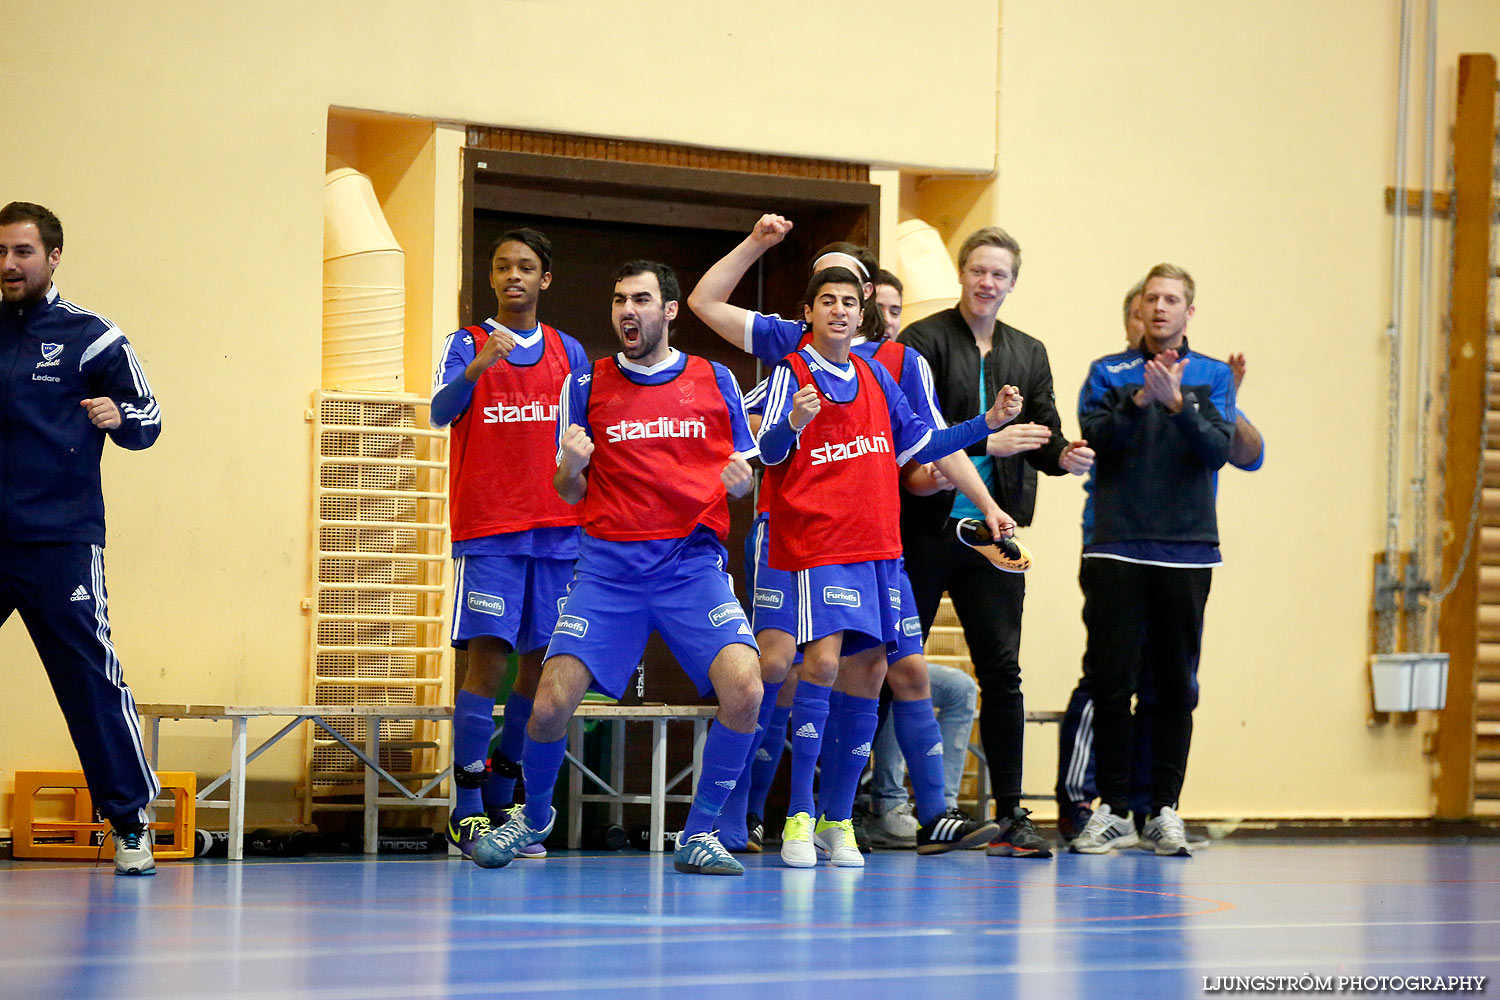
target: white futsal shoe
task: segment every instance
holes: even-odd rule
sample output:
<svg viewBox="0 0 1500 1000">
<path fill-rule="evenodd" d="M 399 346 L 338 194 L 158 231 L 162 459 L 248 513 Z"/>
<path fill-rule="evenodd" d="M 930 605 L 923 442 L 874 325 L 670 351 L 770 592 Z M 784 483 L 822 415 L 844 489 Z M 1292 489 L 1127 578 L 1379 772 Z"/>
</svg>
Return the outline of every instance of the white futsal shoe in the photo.
<svg viewBox="0 0 1500 1000">
<path fill-rule="evenodd" d="M 1108 805 L 1101 803 L 1085 825 L 1082 831 L 1070 846 L 1070 852 L 1086 854 L 1105 854 L 1111 850 L 1127 848 L 1137 845 L 1139 838 L 1132 823 L 1128 817 L 1115 816 Z"/>
<path fill-rule="evenodd" d="M 116 875 L 133 876 L 150 876 L 155 874 L 156 867 L 152 850 L 153 837 L 149 829 L 142 827 L 138 829 L 123 831 L 117 828 L 111 832 L 115 842 L 114 863 Z"/>
<path fill-rule="evenodd" d="M 827 845 L 827 850 L 830 864 L 839 867 L 864 868 L 865 861 L 857 843 L 851 818 L 833 822 L 820 817 L 815 832 L 817 838 Z"/>
<path fill-rule="evenodd" d="M 1146 822 L 1140 836 L 1140 847 L 1152 849 L 1159 856 L 1191 857 L 1183 822 L 1174 809 L 1170 807 L 1162 807 L 1155 816 Z"/>
<path fill-rule="evenodd" d="M 811 868 L 817 865 L 817 853 L 813 843 L 813 820 L 807 812 L 799 812 L 787 817 L 784 827 L 780 854 L 784 864 L 796 868 Z"/>
</svg>

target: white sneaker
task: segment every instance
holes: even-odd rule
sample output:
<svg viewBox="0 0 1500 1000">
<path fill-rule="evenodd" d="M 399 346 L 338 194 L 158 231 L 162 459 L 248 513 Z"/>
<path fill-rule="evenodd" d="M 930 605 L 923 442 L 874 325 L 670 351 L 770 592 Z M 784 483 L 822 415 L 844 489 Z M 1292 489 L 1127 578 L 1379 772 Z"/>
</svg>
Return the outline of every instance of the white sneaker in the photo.
<svg viewBox="0 0 1500 1000">
<path fill-rule="evenodd" d="M 811 868 L 817 865 L 817 854 L 812 841 L 813 821 L 807 812 L 799 812 L 787 817 L 784 828 L 780 853 L 783 863 L 793 868 Z"/>
<path fill-rule="evenodd" d="M 903 802 L 883 814 L 870 814 L 864 824 L 866 837 L 871 846 L 886 848 L 912 848 L 916 846 L 916 837 L 921 825 L 913 813 L 910 801 Z"/>
<path fill-rule="evenodd" d="M 1191 857 L 1191 852 L 1188 846 L 1184 823 L 1172 807 L 1162 807 L 1155 816 L 1147 821 L 1140 835 L 1140 846 L 1151 849 L 1159 856 Z"/>
<path fill-rule="evenodd" d="M 816 834 L 818 840 L 827 845 L 827 850 L 830 863 L 835 866 L 864 868 L 865 861 L 856 841 L 852 820 L 830 821 L 820 818 L 817 825 Z"/>
<path fill-rule="evenodd" d="M 114 863 L 116 875 L 135 876 L 149 876 L 155 874 L 155 863 L 152 851 L 153 837 L 149 829 L 142 829 L 123 833 L 117 829 L 111 832 L 115 842 Z"/>
<path fill-rule="evenodd" d="M 1113 849 L 1121 849 L 1134 846 L 1140 841 L 1133 824 L 1128 817 L 1115 816 L 1108 805 L 1101 803 L 1093 813 L 1083 829 L 1070 846 L 1071 853 L 1104 854 Z"/>
</svg>

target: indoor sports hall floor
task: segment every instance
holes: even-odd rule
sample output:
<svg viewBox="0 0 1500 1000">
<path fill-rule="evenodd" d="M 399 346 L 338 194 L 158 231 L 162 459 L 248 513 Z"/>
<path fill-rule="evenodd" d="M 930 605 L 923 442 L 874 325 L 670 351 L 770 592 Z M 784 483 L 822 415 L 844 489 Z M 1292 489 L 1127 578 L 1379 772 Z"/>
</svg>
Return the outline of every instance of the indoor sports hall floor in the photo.
<svg viewBox="0 0 1500 1000">
<path fill-rule="evenodd" d="M 876 852 L 864 871 L 783 869 L 774 854 L 749 859 L 744 878 L 693 877 L 673 873 L 668 855 L 558 853 L 493 872 L 442 857 L 374 861 L 340 858 L 162 863 L 155 878 L 116 878 L 108 864 L 0 862 L 0 996 L 11 998 L 341 997 L 362 998 L 532 996 L 754 998 L 844 1000 L 889 998 L 1206 996 L 1226 976 L 1412 977 L 1489 976 L 1483 991 L 1500 994 L 1500 842 L 1329 841 L 1218 843 L 1192 859 L 1161 859 L 1134 851 L 1103 857 L 1061 856 L 1051 862 L 990 859 L 980 851 L 922 859 L 909 852 Z"/>
</svg>

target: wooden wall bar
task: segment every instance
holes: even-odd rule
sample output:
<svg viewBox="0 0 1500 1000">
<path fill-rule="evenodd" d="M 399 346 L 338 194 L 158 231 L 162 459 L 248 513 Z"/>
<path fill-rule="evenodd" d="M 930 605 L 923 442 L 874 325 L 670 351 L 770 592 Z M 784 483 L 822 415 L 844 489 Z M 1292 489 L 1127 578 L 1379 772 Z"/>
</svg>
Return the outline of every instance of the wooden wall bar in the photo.
<svg viewBox="0 0 1500 1000">
<path fill-rule="evenodd" d="M 1454 222 L 1449 371 L 1449 433 L 1447 441 L 1445 520 L 1453 529 L 1442 556 L 1442 580 L 1451 580 L 1463 548 L 1475 478 L 1480 474 L 1480 434 L 1487 416 L 1487 360 L 1492 323 L 1489 300 L 1492 265 L 1490 255 L 1495 149 L 1496 60 L 1491 54 L 1469 54 L 1460 57 L 1458 102 L 1454 133 Z M 1436 783 L 1437 817 L 1451 819 L 1467 817 L 1474 812 L 1476 728 L 1479 718 L 1476 695 L 1479 682 L 1478 643 L 1480 545 L 1476 545 L 1458 583 L 1441 607 L 1440 647 L 1451 655 L 1447 703 L 1440 716 L 1437 743 L 1439 771 Z"/>
</svg>

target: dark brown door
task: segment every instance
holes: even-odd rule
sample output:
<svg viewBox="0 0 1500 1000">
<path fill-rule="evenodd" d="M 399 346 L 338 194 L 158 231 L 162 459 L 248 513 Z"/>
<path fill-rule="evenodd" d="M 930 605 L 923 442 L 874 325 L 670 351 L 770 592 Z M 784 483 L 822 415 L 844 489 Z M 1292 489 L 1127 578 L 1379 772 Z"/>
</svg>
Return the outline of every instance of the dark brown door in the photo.
<svg viewBox="0 0 1500 1000">
<path fill-rule="evenodd" d="M 618 265 L 632 258 L 654 259 L 672 265 L 682 285 L 683 302 L 670 336 L 675 347 L 727 365 L 747 392 L 763 374 L 754 359 L 708 330 L 687 308 L 685 298 L 708 267 L 739 243 L 764 211 L 777 211 L 794 220 L 794 232 L 742 280 L 732 301 L 747 308 L 797 317 L 814 250 L 840 239 L 872 244 L 879 190 L 870 184 L 623 163 L 471 149 L 466 151 L 467 210 L 462 312 L 466 323 L 492 315 L 496 305 L 487 281 L 487 252 L 494 239 L 509 228 L 525 225 L 544 231 L 554 244 L 553 283 L 540 299 L 539 318 L 578 339 L 593 360 L 619 350 L 610 322 L 611 279 Z M 657 637 L 645 653 L 644 700 L 678 704 L 699 702 L 698 694 Z M 731 503 L 730 568 L 743 601 L 743 546 L 754 511 L 749 497 Z"/>
</svg>

